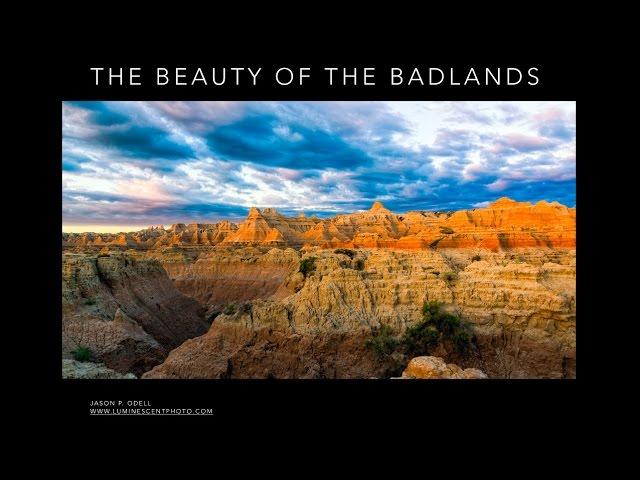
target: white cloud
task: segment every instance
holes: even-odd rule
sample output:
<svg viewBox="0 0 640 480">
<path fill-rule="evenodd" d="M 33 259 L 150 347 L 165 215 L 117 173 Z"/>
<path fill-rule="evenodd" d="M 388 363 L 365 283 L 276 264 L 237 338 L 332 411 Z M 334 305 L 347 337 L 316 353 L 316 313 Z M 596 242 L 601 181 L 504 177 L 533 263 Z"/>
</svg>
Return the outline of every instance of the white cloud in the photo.
<svg viewBox="0 0 640 480">
<path fill-rule="evenodd" d="M 487 187 L 490 191 L 494 192 L 498 192 L 503 190 L 509 186 L 509 182 L 503 179 L 499 179 L 487 185 Z"/>
</svg>

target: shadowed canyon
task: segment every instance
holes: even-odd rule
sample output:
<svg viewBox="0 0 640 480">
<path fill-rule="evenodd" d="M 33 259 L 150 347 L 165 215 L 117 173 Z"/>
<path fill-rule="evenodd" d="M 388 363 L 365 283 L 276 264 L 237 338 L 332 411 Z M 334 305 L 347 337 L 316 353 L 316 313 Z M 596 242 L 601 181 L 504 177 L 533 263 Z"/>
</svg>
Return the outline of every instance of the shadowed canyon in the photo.
<svg viewBox="0 0 640 480">
<path fill-rule="evenodd" d="M 412 211 L 400 214 L 392 212 L 376 201 L 369 210 L 327 218 L 283 215 L 273 208 L 251 208 L 244 222 L 176 224 L 117 234 L 91 233 L 62 233 L 62 297 L 63 301 L 62 344 L 67 371 L 74 367 L 80 349 L 88 361 L 103 364 L 100 378 L 209 378 L 576 378 L 575 350 L 576 300 L 576 210 L 554 202 L 528 203 L 502 198 L 483 208 L 446 212 Z M 418 333 L 436 332 L 428 343 L 406 343 Z M 423 321 L 443 318 L 442 329 L 422 328 Z M 64 376 L 75 378 L 83 376 L 73 371 Z"/>
</svg>

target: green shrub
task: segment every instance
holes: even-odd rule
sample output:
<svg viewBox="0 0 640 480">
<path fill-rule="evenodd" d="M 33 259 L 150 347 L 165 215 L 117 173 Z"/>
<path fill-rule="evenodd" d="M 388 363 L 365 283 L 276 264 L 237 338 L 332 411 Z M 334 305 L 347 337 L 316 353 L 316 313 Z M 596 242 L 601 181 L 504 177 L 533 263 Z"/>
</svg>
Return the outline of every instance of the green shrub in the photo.
<svg viewBox="0 0 640 480">
<path fill-rule="evenodd" d="M 440 302 L 433 300 L 435 301 L 428 301 L 423 303 L 422 311 L 423 319 L 426 320 L 430 319 L 431 316 L 439 313 L 441 304 Z"/>
<path fill-rule="evenodd" d="M 348 256 L 351 260 L 355 256 L 355 252 L 353 250 L 347 249 L 337 249 L 333 252 L 337 254 L 342 254 Z"/>
<path fill-rule="evenodd" d="M 364 270 L 365 263 L 363 259 L 356 259 L 353 263 L 353 268 L 356 270 L 360 270 L 358 271 Z"/>
<path fill-rule="evenodd" d="M 309 257 L 302 260 L 301 259 L 299 270 L 303 274 L 305 278 L 312 272 L 315 271 L 316 267 L 315 263 L 316 261 L 316 257 Z"/>
<path fill-rule="evenodd" d="M 446 335 L 451 335 L 458 330 L 461 326 L 461 322 L 459 318 L 453 315 L 449 314 L 445 314 L 434 317 L 439 321 L 437 327 L 439 331 Z"/>
<path fill-rule="evenodd" d="M 423 303 L 422 314 L 424 319 L 419 323 L 407 329 L 403 337 L 401 342 L 408 354 L 413 355 L 428 354 L 431 348 L 435 347 L 440 341 L 444 339 L 452 341 L 460 352 L 466 353 L 471 343 L 471 338 L 468 332 L 469 327 L 458 317 L 452 314 L 441 311 L 441 305 L 437 300 Z"/>
<path fill-rule="evenodd" d="M 444 340 L 451 341 L 460 353 L 466 354 L 471 347 L 472 341 L 469 326 L 456 316 L 441 310 L 441 305 L 437 300 L 423 303 L 422 314 L 422 321 L 406 329 L 401 338 L 394 337 L 392 329 L 384 324 L 364 343 L 367 348 L 374 350 L 379 357 L 387 356 L 397 350 L 401 350 L 409 356 L 429 355 L 431 350 Z"/>
<path fill-rule="evenodd" d="M 89 306 L 94 305 L 96 304 L 96 300 L 90 298 L 85 300 L 84 304 Z"/>
<path fill-rule="evenodd" d="M 474 255 L 471 260 L 472 262 L 479 261 L 481 260 L 481 256 L 479 255 Z"/>
<path fill-rule="evenodd" d="M 465 330 L 459 330 L 454 334 L 452 339 L 458 351 L 463 354 L 467 353 L 471 345 L 471 337 L 469 333 Z"/>
<path fill-rule="evenodd" d="M 393 334 L 392 328 L 387 325 L 381 325 L 380 328 L 374 331 L 372 338 L 366 340 L 365 347 L 375 352 L 378 357 L 383 357 L 389 355 L 395 351 L 399 343 L 397 339 Z"/>
<path fill-rule="evenodd" d="M 458 276 L 455 272 L 445 272 L 445 274 L 443 276 L 444 280 L 448 283 L 452 283 L 457 280 Z"/>
<path fill-rule="evenodd" d="M 434 347 L 439 343 L 440 337 L 440 333 L 435 326 L 431 325 L 426 321 L 422 321 L 406 330 L 402 338 L 401 342 L 407 354 L 413 356 L 428 353 L 430 349 Z"/>
<path fill-rule="evenodd" d="M 93 355 L 89 348 L 87 347 L 82 346 L 78 346 L 75 350 L 71 352 L 75 360 L 81 362 L 87 362 L 91 360 Z"/>
<path fill-rule="evenodd" d="M 448 227 L 442 226 L 440 228 L 441 233 L 446 234 L 453 234 L 454 232 L 454 230 Z"/>
<path fill-rule="evenodd" d="M 226 315 L 232 315 L 236 312 L 236 308 L 234 304 L 232 303 L 228 305 L 227 305 L 223 312 Z"/>
</svg>

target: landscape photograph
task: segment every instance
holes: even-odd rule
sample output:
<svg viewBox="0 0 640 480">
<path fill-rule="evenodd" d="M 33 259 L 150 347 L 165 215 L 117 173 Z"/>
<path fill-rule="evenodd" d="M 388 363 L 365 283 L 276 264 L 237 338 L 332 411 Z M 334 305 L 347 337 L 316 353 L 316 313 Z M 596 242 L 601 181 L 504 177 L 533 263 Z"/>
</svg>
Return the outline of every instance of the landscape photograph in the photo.
<svg viewBox="0 0 640 480">
<path fill-rule="evenodd" d="M 576 378 L 576 101 L 63 101 L 62 105 L 62 255 L 61 378 L 106 380 L 257 379 L 435 381 L 473 381 Z"/>
</svg>

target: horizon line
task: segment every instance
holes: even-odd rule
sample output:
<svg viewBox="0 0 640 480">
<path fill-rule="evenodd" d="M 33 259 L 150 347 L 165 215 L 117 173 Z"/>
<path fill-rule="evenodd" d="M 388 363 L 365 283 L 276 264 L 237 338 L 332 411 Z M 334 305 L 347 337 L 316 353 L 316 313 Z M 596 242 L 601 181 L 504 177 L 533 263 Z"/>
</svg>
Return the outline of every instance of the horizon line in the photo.
<svg viewBox="0 0 640 480">
<path fill-rule="evenodd" d="M 141 223 L 112 223 L 108 224 L 72 222 L 65 224 L 63 219 L 62 229 L 62 233 L 130 233 L 152 228 L 165 228 L 175 225 L 182 224 L 186 225 L 195 224 L 213 224 L 225 221 L 236 223 L 246 221 L 246 214 L 245 217 L 219 217 L 215 219 L 203 219 L 199 221 L 188 220 L 182 221 L 163 222 L 155 223 L 151 222 Z M 332 216 L 345 215 L 370 211 L 375 204 L 382 204 L 383 207 L 395 215 L 405 214 L 413 211 L 418 212 L 426 212 L 443 213 L 467 210 L 474 210 L 487 207 L 492 204 L 502 200 L 508 200 L 518 203 L 535 205 L 541 203 L 554 204 L 558 204 L 567 208 L 576 208 L 576 206 L 569 206 L 561 203 L 555 200 L 521 201 L 515 200 L 508 197 L 504 196 L 492 201 L 481 202 L 471 208 L 450 209 L 446 210 L 432 209 L 423 209 L 407 210 L 403 212 L 394 211 L 386 208 L 383 202 L 376 200 L 372 202 L 372 206 L 368 209 L 359 209 L 351 212 L 339 213 L 322 217 L 316 212 L 306 215 L 303 210 L 294 210 L 295 212 L 302 213 L 308 218 L 331 218 Z M 280 213 L 279 207 L 259 207 L 251 206 L 246 208 L 248 216 L 250 210 L 256 208 L 261 212 L 266 209 L 270 209 Z M 291 210 L 284 207 L 283 211 Z"/>
</svg>

